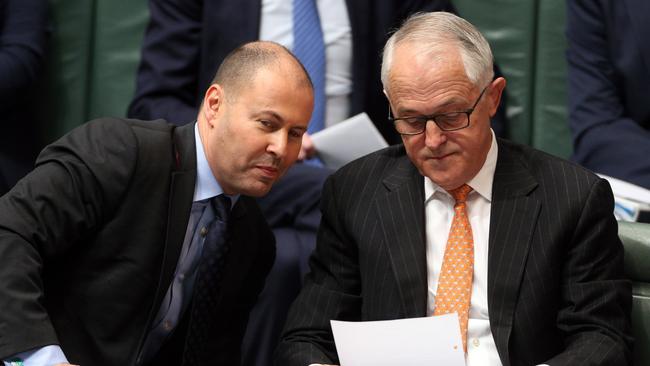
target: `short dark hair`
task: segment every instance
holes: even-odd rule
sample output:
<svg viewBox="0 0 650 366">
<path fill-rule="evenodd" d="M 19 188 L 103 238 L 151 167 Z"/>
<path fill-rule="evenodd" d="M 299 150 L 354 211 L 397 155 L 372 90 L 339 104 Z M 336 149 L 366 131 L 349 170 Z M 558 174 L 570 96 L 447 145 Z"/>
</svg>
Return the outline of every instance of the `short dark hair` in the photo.
<svg viewBox="0 0 650 366">
<path fill-rule="evenodd" d="M 230 91 L 230 95 L 237 95 L 239 90 L 244 87 L 251 84 L 259 70 L 273 64 L 279 64 L 286 59 L 291 60 L 296 63 L 303 75 L 297 75 L 297 78 L 302 79 L 308 87 L 313 89 L 313 84 L 306 70 L 300 61 L 285 47 L 277 43 L 268 41 L 255 41 L 241 45 L 229 53 L 225 58 L 219 67 L 211 84 L 219 84 L 226 90 Z"/>
</svg>

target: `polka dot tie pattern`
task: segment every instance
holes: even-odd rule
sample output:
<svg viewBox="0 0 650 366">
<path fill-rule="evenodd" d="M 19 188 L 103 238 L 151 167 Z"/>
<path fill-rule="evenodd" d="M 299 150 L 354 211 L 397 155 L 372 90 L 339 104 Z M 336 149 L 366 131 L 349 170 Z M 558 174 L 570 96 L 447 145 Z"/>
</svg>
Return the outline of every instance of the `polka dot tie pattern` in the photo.
<svg viewBox="0 0 650 366">
<path fill-rule="evenodd" d="M 454 208 L 454 215 L 445 251 L 436 293 L 434 315 L 439 315 L 458 312 L 460 327 L 464 350 L 467 351 L 467 337 L 468 317 L 471 295 L 474 259 L 474 249 L 472 232 L 466 208 L 466 198 L 473 189 L 466 184 L 449 192 L 456 201 Z"/>
<path fill-rule="evenodd" d="M 220 332 L 219 315 L 215 310 L 218 306 L 221 294 L 223 274 L 226 265 L 231 244 L 231 239 L 229 233 L 229 225 L 231 210 L 231 199 L 222 193 L 211 200 L 214 213 L 214 218 L 209 225 L 204 241 L 201 257 L 199 261 L 191 302 L 191 308 L 188 308 L 190 319 L 186 336 L 182 365 L 207 365 L 214 350 L 213 342 L 216 332 Z"/>
</svg>

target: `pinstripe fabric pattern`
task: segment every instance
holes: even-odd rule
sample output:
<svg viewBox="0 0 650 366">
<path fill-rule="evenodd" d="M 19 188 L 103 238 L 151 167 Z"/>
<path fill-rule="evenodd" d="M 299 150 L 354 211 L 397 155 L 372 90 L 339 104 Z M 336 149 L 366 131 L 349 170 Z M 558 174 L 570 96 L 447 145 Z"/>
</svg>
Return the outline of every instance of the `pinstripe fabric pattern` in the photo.
<svg viewBox="0 0 650 366">
<path fill-rule="evenodd" d="M 499 140 L 499 155 L 494 179 L 489 241 L 488 274 L 488 302 L 491 328 L 503 366 L 546 363 L 553 365 L 627 365 L 630 361 L 631 337 L 629 319 L 631 288 L 622 271 L 622 246 L 617 236 L 617 227 L 612 215 L 613 199 L 608 184 L 589 172 L 573 164 L 526 147 Z M 310 263 L 312 269 L 300 294 L 291 309 L 276 361 L 278 365 L 303 366 L 313 362 L 338 363 L 329 323 L 330 319 L 353 320 L 375 320 L 426 316 L 426 271 L 423 178 L 407 158 L 403 146 L 394 146 L 356 161 L 337 172 L 326 183 L 323 196 L 323 217 L 316 249 Z"/>
</svg>

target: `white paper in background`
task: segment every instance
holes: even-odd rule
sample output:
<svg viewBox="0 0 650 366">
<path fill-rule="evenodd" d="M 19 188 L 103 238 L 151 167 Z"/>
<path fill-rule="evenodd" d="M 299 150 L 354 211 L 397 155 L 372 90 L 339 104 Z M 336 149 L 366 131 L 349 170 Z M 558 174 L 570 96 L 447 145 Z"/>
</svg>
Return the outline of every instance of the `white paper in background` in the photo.
<svg viewBox="0 0 650 366">
<path fill-rule="evenodd" d="M 341 366 L 375 366 L 379 365 L 392 366 L 398 365 L 421 366 L 441 365 L 450 366 L 465 366 L 465 359 L 457 313 L 438 316 L 381 321 L 357 322 L 330 321 Z"/>
<path fill-rule="evenodd" d="M 614 213 L 617 220 L 626 221 L 637 221 L 641 211 L 650 211 L 650 190 L 644 188 L 625 181 L 601 174 L 597 174 L 601 177 L 605 179 L 609 182 L 613 192 L 615 200 L 615 204 Z"/>
<path fill-rule="evenodd" d="M 326 166 L 332 169 L 337 169 L 353 160 L 380 149 L 389 146 L 374 125 L 366 113 L 361 113 L 311 135 L 311 138 L 317 151 L 317 155 Z"/>
<path fill-rule="evenodd" d="M 601 174 L 597 174 L 601 177 L 605 179 L 610 183 L 613 192 L 615 196 L 638 202 L 642 204 L 650 204 L 650 190 L 640 186 L 615 178 Z"/>
</svg>

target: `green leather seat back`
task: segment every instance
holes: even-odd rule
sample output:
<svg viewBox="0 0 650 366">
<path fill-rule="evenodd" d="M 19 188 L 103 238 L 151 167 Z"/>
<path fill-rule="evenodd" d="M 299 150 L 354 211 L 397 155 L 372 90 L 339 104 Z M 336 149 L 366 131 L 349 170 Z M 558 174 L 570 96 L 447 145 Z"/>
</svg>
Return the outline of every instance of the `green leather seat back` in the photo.
<svg viewBox="0 0 650 366">
<path fill-rule="evenodd" d="M 137 69 L 140 60 L 142 39 L 149 19 L 149 13 L 146 0 L 99 0 L 96 6 L 94 55 L 93 64 L 89 74 L 90 84 L 87 119 L 103 116 L 113 116 L 122 117 L 126 116 L 128 106 L 134 94 Z"/>
<path fill-rule="evenodd" d="M 47 107 L 43 115 L 43 133 L 46 142 L 50 142 L 75 127 L 91 119 L 102 116 L 125 116 L 127 107 L 133 95 L 136 71 L 140 58 L 140 48 L 144 31 L 148 21 L 148 9 L 146 0 L 49 0 L 52 21 L 46 85 Z"/>
<path fill-rule="evenodd" d="M 562 157 L 568 157 L 571 152 L 571 143 L 566 116 L 566 81 L 564 21 L 565 9 L 564 0 L 453 0 L 460 14 L 478 27 L 483 33 L 491 44 L 495 58 L 507 80 L 508 106 L 507 113 L 509 121 L 508 131 L 509 139 L 529 145 Z"/>
<path fill-rule="evenodd" d="M 532 118 L 533 123 L 531 144 L 535 147 L 558 156 L 568 158 L 572 152 L 572 143 L 567 119 L 566 74 L 566 63 L 565 52 L 567 44 L 565 33 L 565 0 L 543 0 L 538 2 L 537 28 L 535 64 L 534 100 Z"/>
<path fill-rule="evenodd" d="M 512 140 L 528 144 L 530 139 L 532 122 L 532 91 L 530 87 L 533 83 L 535 24 L 531 20 L 535 18 L 535 5 L 533 0 L 506 0 L 492 1 L 470 0 L 453 0 L 460 15 L 478 27 L 490 42 L 495 58 L 507 80 L 508 104 L 507 113 L 509 125 L 507 129 L 509 136 Z"/>
<path fill-rule="evenodd" d="M 633 294 L 632 325 L 635 338 L 634 361 L 634 365 L 650 365 L 650 321 L 650 224 L 623 222 L 619 222 L 619 235 L 625 247 L 625 269 L 628 276 L 633 282 Z"/>
<path fill-rule="evenodd" d="M 50 37 L 48 57 L 47 61 L 46 100 L 47 107 L 43 114 L 43 132 L 45 141 L 49 142 L 83 121 L 86 115 L 85 104 L 88 86 L 87 73 L 91 63 L 91 46 L 93 22 L 93 1 L 85 0 L 50 0 L 50 9 L 52 28 L 52 33 Z"/>
</svg>

